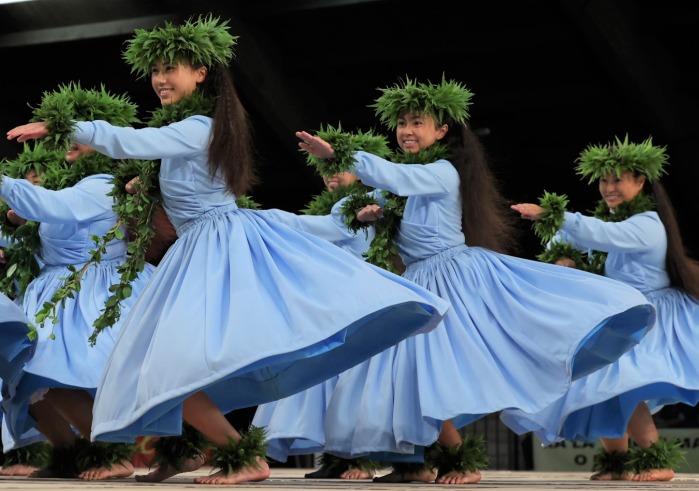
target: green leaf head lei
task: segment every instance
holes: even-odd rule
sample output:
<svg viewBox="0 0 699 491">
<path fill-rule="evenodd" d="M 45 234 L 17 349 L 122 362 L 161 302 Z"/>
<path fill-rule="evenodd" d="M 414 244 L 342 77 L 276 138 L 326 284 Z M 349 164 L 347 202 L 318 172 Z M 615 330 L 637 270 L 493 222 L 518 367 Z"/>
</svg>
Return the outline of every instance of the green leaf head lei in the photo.
<svg viewBox="0 0 699 491">
<path fill-rule="evenodd" d="M 392 130 L 397 127 L 398 119 L 408 112 L 419 111 L 431 115 L 439 122 L 443 122 L 447 115 L 458 124 L 466 124 L 469 117 L 469 107 L 474 94 L 461 83 L 451 80 L 447 81 L 443 74 L 440 84 L 426 83 L 419 83 L 407 77 L 406 79 L 391 87 L 378 89 L 383 93 L 370 107 L 375 109 L 376 114 L 382 123 Z"/>
<path fill-rule="evenodd" d="M 588 179 L 588 184 L 610 174 L 621 177 L 624 172 L 630 172 L 636 175 L 644 175 L 649 182 L 657 181 L 666 172 L 664 168 L 668 160 L 665 147 L 653 146 L 651 137 L 639 143 L 630 142 L 627 134 L 622 141 L 618 136 L 611 142 L 604 145 L 596 144 L 590 145 L 578 156 L 576 170 L 577 174 Z M 545 216 L 534 224 L 535 232 L 545 246 L 562 226 L 565 208 L 568 203 L 567 197 L 546 193 L 539 203 L 545 211 Z M 655 200 L 641 191 L 634 199 L 619 206 L 612 212 L 603 199 L 598 202 L 593 216 L 604 221 L 621 222 L 636 214 L 655 209 Z M 603 274 L 607 252 L 593 250 L 587 251 L 586 256 L 572 258 L 571 251 L 564 251 L 562 245 L 559 244 L 539 255 L 539 259 L 554 263 L 560 257 L 569 257 L 575 260 L 579 268 L 598 274 Z"/>
<path fill-rule="evenodd" d="M 618 136 L 611 142 L 604 145 L 590 145 L 580 154 L 576 168 L 577 173 L 590 183 L 606 175 L 613 174 L 618 177 L 627 171 L 637 175 L 643 175 L 650 182 L 660 179 L 662 175 L 666 174 L 665 165 L 669 162 L 665 147 L 654 146 L 650 137 L 640 143 L 630 142 L 627 134 L 622 141 Z M 641 191 L 634 199 L 619 206 L 612 213 L 603 199 L 599 201 L 594 213 L 595 217 L 605 221 L 621 222 L 636 214 L 655 209 L 655 202 L 653 198 Z M 588 270 L 603 275 L 607 252 L 593 250 L 588 252 Z"/>
<path fill-rule="evenodd" d="M 602 145 L 594 144 L 587 147 L 580 155 L 577 160 L 576 172 L 583 178 L 587 178 L 589 184 L 603 176 L 613 174 L 619 177 L 626 171 L 643 175 L 652 183 L 666 173 L 664 168 L 668 161 L 668 157 L 666 153 L 666 148 L 653 145 L 650 137 L 639 144 L 630 142 L 627 134 L 623 141 L 615 136 L 615 141 Z"/>
<path fill-rule="evenodd" d="M 219 63 L 227 66 L 234 57 L 233 49 L 237 42 L 238 36 L 234 36 L 229 33 L 228 21 L 221 21 L 219 17 L 209 16 L 199 16 L 196 20 L 190 19 L 178 26 L 166 21 L 164 26 L 155 28 L 151 30 L 136 29 L 134 37 L 128 42 L 128 46 L 123 53 L 123 58 L 132 68 L 132 73 L 137 73 L 139 78 L 144 78 L 150 73 L 152 64 L 157 60 L 175 63 L 188 62 L 193 66 L 205 66 L 209 67 Z"/>
<path fill-rule="evenodd" d="M 75 120 L 88 121 L 103 120 L 117 126 L 129 126 L 134 123 L 138 123 L 136 104 L 132 103 L 126 94 L 116 95 L 109 92 L 103 85 L 98 89 L 84 89 L 79 82 L 71 82 L 59 86 L 57 90 L 44 93 L 40 106 L 34 109 L 32 121 L 46 121 L 49 136 L 43 141 L 48 148 L 64 150 L 68 148 Z"/>
<path fill-rule="evenodd" d="M 115 95 L 107 91 L 103 85 L 98 89 L 85 89 L 77 82 L 60 85 L 56 91 L 44 93 L 40 106 L 33 111 L 33 121 L 46 121 L 49 135 L 43 142 L 48 149 L 62 150 L 63 154 L 47 167 L 41 179 L 41 185 L 49 189 L 59 190 L 74 185 L 81 179 L 90 175 L 103 173 L 114 174 L 117 162 L 106 156 L 93 152 L 83 155 L 70 165 L 65 162 L 65 151 L 69 147 L 75 120 L 103 120 L 118 126 L 129 126 L 133 123 L 138 123 L 137 108 L 126 95 Z M 99 263 L 108 241 L 124 238 L 124 222 L 119 219 L 116 225 L 102 237 L 93 237 L 97 248 L 90 251 L 92 257 L 81 267 L 69 266 L 70 273 L 64 280 L 63 285 L 56 290 L 49 301 L 45 302 L 35 316 L 34 322 L 41 326 L 48 320 L 54 325 L 57 321 L 57 312 L 64 304 L 67 298 L 73 298 L 74 293 L 80 290 L 80 284 L 83 274 L 90 264 Z M 13 249 L 22 251 L 24 256 L 38 243 L 38 227 L 34 227 L 30 232 L 19 234 L 21 228 L 26 228 L 29 222 L 17 229 L 14 237 L 18 239 Z M 35 270 L 25 261 L 12 273 L 17 275 L 20 288 L 26 286 L 24 280 L 35 276 Z M 129 269 L 127 280 L 109 290 L 121 299 L 129 297 L 130 293 L 128 282 L 134 278 L 136 273 Z M 105 321 L 111 326 L 118 318 L 118 312 Z M 119 303 L 110 298 L 107 306 Z"/>
<path fill-rule="evenodd" d="M 26 178 L 27 174 L 32 171 L 41 176 L 47 169 L 55 163 L 63 160 L 65 155 L 62 151 L 49 149 L 39 140 L 35 140 L 32 144 L 28 143 L 24 143 L 23 149 L 16 159 L 3 162 L 3 174 L 16 179 Z"/>
<path fill-rule="evenodd" d="M 432 116 L 438 123 L 444 122 L 447 116 L 458 124 L 466 124 L 469 117 L 469 108 L 473 94 L 461 82 L 446 79 L 443 74 L 440 84 L 418 82 L 408 77 L 391 87 L 379 89 L 382 93 L 370 107 L 374 109 L 381 122 L 391 130 L 395 130 L 401 117 L 408 113 L 416 111 Z M 383 206 L 383 218 L 375 224 L 376 235 L 367 253 L 367 261 L 394 272 L 390 257 L 398 253 L 393 240 L 399 229 L 407 197 L 397 196 L 387 191 L 382 191 L 385 202 Z M 413 164 L 424 164 L 448 157 L 448 148 L 443 143 L 436 143 L 429 148 L 413 154 L 403 152 L 392 157 L 404 163 Z M 368 225 L 360 222 L 356 219 L 356 211 L 373 202 L 367 196 L 346 201 L 342 211 L 348 228 L 354 231 L 364 228 Z"/>
</svg>

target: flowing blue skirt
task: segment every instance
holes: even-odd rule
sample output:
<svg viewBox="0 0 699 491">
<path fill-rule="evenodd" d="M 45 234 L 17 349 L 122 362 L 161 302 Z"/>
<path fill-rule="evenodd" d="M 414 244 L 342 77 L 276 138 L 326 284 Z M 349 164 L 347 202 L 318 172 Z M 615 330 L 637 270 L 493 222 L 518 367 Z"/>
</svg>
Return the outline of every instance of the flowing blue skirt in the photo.
<svg viewBox="0 0 699 491">
<path fill-rule="evenodd" d="M 576 270 L 494 253 L 484 249 L 461 246 L 408 266 L 405 277 L 450 301 L 452 306 L 440 327 L 428 333 L 411 337 L 341 374 L 330 395 L 314 396 L 319 406 L 310 410 L 303 426 L 293 426 L 302 416 L 308 398 L 297 395 L 278 403 L 271 417 L 260 412 L 256 420 L 275 430 L 269 441 L 275 459 L 284 461 L 284 452 L 294 452 L 298 446 L 316 452 L 322 450 L 343 457 L 401 455 L 415 454 L 436 441 L 444 421 L 451 420 L 460 428 L 488 414 L 512 407 L 535 412 L 564 395 L 572 381 L 611 363 L 638 343 L 655 323 L 655 309 L 640 292 L 622 283 Z"/>
<path fill-rule="evenodd" d="M 106 260 L 90 265 L 81 278 L 81 290 L 72 298 L 66 298 L 64 306 L 57 309 L 58 322 L 54 324 L 49 320 L 44 326 L 37 326 L 37 341 L 35 353 L 25 363 L 22 371 L 12 380 L 3 380 L 2 393 L 2 408 L 6 425 L 11 437 L 17 440 L 34 426 L 34 421 L 28 413 L 28 407 L 33 394 L 51 388 L 71 388 L 84 389 L 94 396 L 104 365 L 114 345 L 123 321 L 154 270 L 153 265 L 147 264 L 136 280 L 132 282 L 132 295 L 121 303 L 121 317 L 112 327 L 101 332 L 94 346 L 90 346 L 89 339 L 94 330 L 93 323 L 101 314 L 107 299 L 111 294 L 109 287 L 120 282 L 118 267 L 125 259 L 121 258 Z M 31 282 L 23 295 L 21 308 L 31 320 L 45 303 L 50 301 L 55 291 L 64 285 L 64 279 L 71 274 L 66 266 L 45 266 L 38 277 Z"/>
<path fill-rule="evenodd" d="M 683 403 L 694 407 L 699 401 L 699 338 L 697 329 L 699 325 L 699 302 L 676 288 L 666 288 L 649 293 L 646 297 L 657 307 L 658 321 L 652 331 L 633 349 L 613 364 L 574 382 L 568 392 L 561 398 L 539 412 L 529 413 L 517 410 L 502 411 L 501 418 L 507 425 L 520 434 L 533 431 L 545 446 L 563 440 L 594 443 L 600 437 L 614 438 L 623 436 L 632 414 L 640 402 L 646 401 L 653 414 L 667 404 Z"/>
<path fill-rule="evenodd" d="M 176 435 L 181 433 L 183 400 L 195 393 L 203 390 L 223 412 L 283 398 L 320 383 L 409 336 L 435 329 L 450 306 L 444 300 L 409 281 L 371 265 L 324 240 L 290 228 L 258 212 L 227 206 L 207 212 L 178 230 L 178 239 L 161 261 L 150 283 L 129 315 L 105 369 L 94 405 L 93 440 L 130 441 L 137 435 Z"/>
</svg>

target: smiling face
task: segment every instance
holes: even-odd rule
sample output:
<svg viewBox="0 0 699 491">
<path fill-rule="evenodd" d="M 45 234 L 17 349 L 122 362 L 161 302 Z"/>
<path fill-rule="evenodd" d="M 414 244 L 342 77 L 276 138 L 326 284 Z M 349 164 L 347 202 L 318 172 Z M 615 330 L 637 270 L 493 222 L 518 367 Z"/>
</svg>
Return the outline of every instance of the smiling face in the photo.
<svg viewBox="0 0 699 491">
<path fill-rule="evenodd" d="M 431 115 L 418 111 L 414 111 L 405 114 L 398 118 L 396 129 L 396 136 L 398 145 L 406 152 L 415 153 L 429 147 L 446 135 L 449 127 L 445 124 L 438 127 L 436 121 Z"/>
<path fill-rule="evenodd" d="M 609 174 L 600 178 L 599 183 L 599 190 L 602 197 L 610 209 L 614 209 L 623 203 L 630 201 L 640 193 L 646 180 L 645 176 L 641 175 L 636 176 L 631 172 L 625 170 L 619 178 L 614 174 Z"/>
<path fill-rule="evenodd" d="M 184 98 L 188 97 L 196 88 L 198 83 L 203 82 L 206 77 L 207 71 L 206 67 L 193 68 L 190 64 L 184 63 L 185 64 L 156 61 L 151 68 L 151 83 L 163 106 L 178 102 Z"/>
<path fill-rule="evenodd" d="M 357 176 L 349 172 L 344 172 L 329 176 L 323 176 L 323 181 L 326 187 L 330 191 L 332 191 L 339 187 L 344 186 L 348 186 L 359 179 Z"/>
</svg>

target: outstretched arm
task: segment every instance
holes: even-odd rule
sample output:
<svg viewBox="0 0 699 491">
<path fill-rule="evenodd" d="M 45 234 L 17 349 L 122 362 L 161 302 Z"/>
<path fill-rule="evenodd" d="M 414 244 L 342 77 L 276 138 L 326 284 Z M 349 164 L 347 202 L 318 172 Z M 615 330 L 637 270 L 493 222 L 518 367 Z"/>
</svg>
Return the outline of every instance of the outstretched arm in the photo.
<svg viewBox="0 0 699 491">
<path fill-rule="evenodd" d="M 19 143 L 24 142 L 28 140 L 42 138 L 48 135 L 48 131 L 46 127 L 46 123 L 42 121 L 43 122 L 38 122 L 30 123 L 16 127 L 7 132 L 7 139 L 11 140 L 16 138 Z"/>
</svg>

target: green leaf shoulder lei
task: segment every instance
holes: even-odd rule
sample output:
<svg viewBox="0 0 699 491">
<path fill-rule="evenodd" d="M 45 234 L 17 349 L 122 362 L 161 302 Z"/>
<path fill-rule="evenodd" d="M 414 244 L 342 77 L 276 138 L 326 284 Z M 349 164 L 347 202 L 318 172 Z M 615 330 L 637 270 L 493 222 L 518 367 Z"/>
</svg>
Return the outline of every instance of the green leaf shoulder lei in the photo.
<svg viewBox="0 0 699 491">
<path fill-rule="evenodd" d="M 655 210 L 656 206 L 653 198 L 645 193 L 641 192 L 632 200 L 621 204 L 612 212 L 609 208 L 604 200 L 599 200 L 594 212 L 593 216 L 607 222 L 619 222 L 624 221 L 637 214 Z"/>
<path fill-rule="evenodd" d="M 89 338 L 91 345 L 95 344 L 99 333 L 111 326 L 120 318 L 120 302 L 131 295 L 131 284 L 144 269 L 146 261 L 145 255 L 149 245 L 154 236 L 152 221 L 156 206 L 162 204 L 158 184 L 158 167 L 154 161 L 135 160 L 122 167 L 115 177 L 114 195 L 117 202 L 114 208 L 118 217 L 117 224 L 101 238 L 102 251 L 111 239 L 123 237 L 118 235 L 125 224 L 131 229 L 128 245 L 126 261 L 119 266 L 120 282 L 110 287 L 112 294 L 107 300 L 102 315 L 95 320 L 93 332 Z M 236 198 L 236 203 L 239 208 L 260 209 L 260 205 L 247 195 Z M 135 176 L 139 176 L 139 181 L 134 194 L 125 192 L 125 185 Z"/>
<path fill-rule="evenodd" d="M 383 216 L 380 221 L 373 222 L 375 229 L 375 235 L 366 254 L 368 262 L 392 272 L 397 272 L 391 259 L 399 253 L 394 241 L 402 220 L 407 197 L 399 196 L 385 190 L 381 190 L 382 196 L 385 201 L 383 205 Z M 357 218 L 357 212 L 369 204 L 379 204 L 371 195 L 352 195 L 345 203 L 341 211 L 348 228 L 353 231 L 366 230 L 372 223 L 366 222 L 360 222 Z M 402 164 L 426 164 L 449 158 L 448 148 L 444 144 L 439 143 L 433 145 L 428 148 L 416 153 L 409 153 L 405 152 L 398 154 Z"/>
<path fill-rule="evenodd" d="M 369 188 L 359 181 L 356 181 L 347 186 L 340 186 L 331 191 L 325 190 L 308 203 L 305 208 L 300 211 L 304 214 L 320 216 L 330 214 L 334 205 L 339 201 L 345 198 L 352 204 L 349 206 L 356 207 L 358 202 L 375 203 L 377 202 L 368 194 Z M 371 263 L 384 267 L 388 270 L 388 264 L 393 264 L 386 260 L 382 262 L 376 261 Z M 346 205 L 341 208 L 341 214 L 345 213 Z M 365 236 L 368 237 L 368 226 L 364 230 Z M 358 233 L 358 230 L 352 230 L 353 233 Z M 346 217 L 344 221 L 347 225 Z M 386 266 L 382 265 L 386 262 Z"/>
<path fill-rule="evenodd" d="M 144 269 L 146 261 L 145 256 L 148 245 L 155 234 L 151 225 L 156 206 L 162 202 L 159 186 L 160 161 L 130 160 L 119 167 L 114 176 L 113 195 L 116 203 L 113 209 L 117 215 L 117 224 L 101 238 L 99 248 L 103 250 L 107 243 L 114 238 L 120 238 L 122 227 L 127 226 L 132 231 L 127 250 L 127 260 L 119 266 L 120 283 L 109 287 L 112 294 L 107 300 L 101 316 L 95 320 L 93 332 L 89 339 L 91 346 L 95 344 L 98 336 L 103 330 L 114 325 L 120 317 L 122 300 L 131 296 L 131 284 Z M 183 99 L 177 103 L 164 106 L 152 112 L 147 126 L 158 128 L 180 121 L 195 115 L 212 116 L 215 100 L 195 91 L 190 97 Z M 139 179 L 133 194 L 125 192 L 125 185 L 137 175 Z M 252 208 L 257 204 L 245 196 L 245 203 Z"/>
<path fill-rule="evenodd" d="M 154 161 L 133 159 L 122 162 L 113 174 L 111 195 L 115 201 L 113 208 L 117 217 L 115 225 L 101 237 L 94 237 L 97 248 L 92 251 L 94 261 L 99 262 L 109 243 L 114 240 L 122 240 L 126 238 L 125 231 L 130 230 L 126 260 L 117 267 L 120 278 L 119 283 L 110 286 L 109 290 L 111 294 L 107 299 L 101 315 L 93 322 L 94 331 L 89 338 L 90 345 L 94 346 L 100 333 L 105 329 L 114 325 L 121 317 L 121 302 L 131 296 L 132 292 L 131 284 L 145 268 L 145 256 L 148 245 L 155 235 L 151 225 L 156 206 L 160 201 L 159 188 L 157 184 L 158 174 L 158 167 Z M 134 194 L 126 193 L 125 188 L 126 184 L 137 175 L 139 179 Z"/>
<path fill-rule="evenodd" d="M 579 269 L 598 274 L 603 275 L 607 252 L 592 250 L 585 253 L 573 247 L 569 242 L 558 242 L 551 245 L 543 252 L 537 256 L 540 261 L 552 263 L 564 257 L 574 260 Z M 651 196 L 641 192 L 632 200 L 618 206 L 612 213 L 604 200 L 599 200 L 593 215 L 594 217 L 607 222 L 621 222 L 637 214 L 655 209 L 655 202 Z M 560 211 L 559 205 L 565 207 L 567 199 L 563 201 L 556 199 L 555 195 L 549 194 L 540 200 L 541 205 L 547 212 L 553 215 Z M 539 234 L 545 246 L 562 225 L 562 211 L 560 225 L 553 231 L 554 226 L 550 224 L 541 228 L 548 232 Z M 552 229 L 553 233 L 548 233 Z"/>
<path fill-rule="evenodd" d="M 365 194 L 369 189 L 359 181 L 356 181 L 347 186 L 339 186 L 333 190 L 325 190 L 311 200 L 301 212 L 302 213 L 308 215 L 322 216 L 331 213 L 332 207 L 339 201 L 347 196 Z"/>
<path fill-rule="evenodd" d="M 45 152 L 38 158 L 40 152 L 38 144 L 30 154 L 36 157 L 34 169 L 40 177 L 40 185 L 46 189 L 59 190 L 71 187 L 90 175 L 110 173 L 114 166 L 114 161 L 108 157 L 95 153 L 90 153 L 79 158 L 72 165 L 66 162 L 64 153 L 56 151 Z M 21 296 L 30 282 L 38 276 L 40 271 L 36 258 L 40 248 L 39 222 L 28 221 L 16 228 L 12 235 L 14 239 L 7 251 L 8 257 L 5 274 L 0 282 L 4 292 L 10 296 Z M 48 317 L 56 324 L 57 320 L 56 312 L 58 304 L 63 306 L 66 298 L 73 297 L 71 292 L 79 290 L 79 282 L 90 261 L 79 270 L 73 266 L 69 267 L 71 273 L 60 288 L 53 294 L 51 301 L 45 302 L 35 316 L 35 321 L 42 326 Z M 26 177 L 27 165 L 21 165 L 28 155 L 24 153 L 12 170 L 17 174 L 21 173 Z M 30 337 L 35 337 L 36 326 L 32 324 L 30 328 Z M 3 232 L 7 233 L 7 223 L 3 223 Z M 51 339 L 55 337 L 52 332 Z"/>
<path fill-rule="evenodd" d="M 35 321 L 42 327 L 48 319 L 55 325 L 58 321 L 57 313 L 59 307 L 64 307 L 67 298 L 73 298 L 75 292 L 80 291 L 80 283 L 85 272 L 91 264 L 99 263 L 108 243 L 115 239 L 122 239 L 124 235 L 122 227 L 118 224 L 109 231 L 101 243 L 99 237 L 93 235 L 92 239 L 98 247 L 90 252 L 91 256 L 82 267 L 78 268 L 72 265 L 68 266 L 70 273 L 64 280 L 63 284 L 53 293 L 50 301 L 45 302 L 36 314 Z M 71 164 L 63 160 L 47 169 L 41 180 L 41 185 L 47 189 L 58 190 L 72 187 L 86 177 L 99 174 L 112 174 L 116 168 L 116 162 L 107 156 L 95 152 L 91 152 L 80 157 Z M 56 335 L 52 332 L 49 338 L 53 339 Z"/>
<path fill-rule="evenodd" d="M 109 173 L 113 164 L 112 160 L 107 157 L 97 154 L 90 154 L 78 159 L 73 166 L 64 161 L 64 152 L 43 150 L 40 143 L 32 150 L 25 150 L 16 161 L 8 164 L 5 169 L 8 176 L 20 179 L 25 178 L 28 172 L 35 171 L 40 178 L 40 185 L 46 189 L 58 190 L 73 186 L 86 177 L 90 175 L 101 173 Z M 32 258 L 31 262 L 28 257 L 25 264 L 35 263 L 34 257 L 39 251 L 40 242 L 38 232 L 38 223 L 30 220 L 23 225 L 16 227 L 8 221 L 7 216 L 9 205 L 3 201 L 0 221 L 3 234 L 14 239 L 7 250 L 16 258 L 18 254 L 29 253 Z M 19 289 L 15 294 L 22 295 L 29 281 L 34 279 L 37 275 L 26 276 L 15 269 L 12 273 L 17 273 L 28 281 L 19 281 Z M 14 296 L 10 292 L 3 290 L 7 295 Z M 8 279 L 8 270 L 4 279 Z"/>
<path fill-rule="evenodd" d="M 386 138 L 381 135 L 375 135 L 372 131 L 351 133 L 344 131 L 340 125 L 335 127 L 329 125 L 321 128 L 316 134 L 333 147 L 334 155 L 332 159 L 321 159 L 306 153 L 307 163 L 314 167 L 320 176 L 330 176 L 344 172 L 351 172 L 354 164 L 354 156 L 357 151 L 363 150 L 383 158 L 388 158 L 391 154 Z M 350 218 L 354 215 L 356 221 L 356 211 L 369 204 L 376 203 L 375 199 L 366 192 L 366 188 L 362 186 L 336 192 L 349 194 L 342 196 L 324 192 L 308 205 L 304 213 L 316 214 L 327 208 L 327 214 L 335 203 L 346 195 L 347 199 L 340 210 L 345 223 L 352 232 L 356 233 L 361 229 L 368 234 L 368 227 L 373 225 L 356 223 Z M 391 244 L 376 236 L 372 242 L 374 249 L 369 249 L 367 257 L 368 262 L 393 272 L 397 272 L 390 257 L 397 256 L 397 249 Z M 386 208 L 384 208 L 384 217 L 386 217 Z M 383 243 L 384 247 L 379 246 Z"/>
<path fill-rule="evenodd" d="M 136 116 L 137 108 L 126 95 L 116 95 L 109 93 L 103 85 L 98 89 L 83 89 L 79 83 L 72 82 L 61 86 L 56 91 L 44 93 L 40 106 L 33 109 L 32 121 L 45 121 L 49 135 L 38 145 L 34 148 L 34 154 L 26 156 L 35 163 L 40 161 L 38 154 L 43 147 L 61 152 L 60 157 L 54 155 L 50 164 L 42 172 L 40 184 L 48 189 L 59 190 L 74 185 L 79 181 L 89 175 L 103 173 L 112 174 L 115 164 L 111 158 L 95 154 L 84 155 L 69 166 L 65 161 L 65 150 L 69 147 L 75 120 L 105 120 L 117 126 L 126 126 L 140 121 Z M 75 292 L 79 291 L 81 278 L 89 264 L 100 261 L 103 249 L 91 250 L 92 258 L 79 270 L 73 266 L 69 266 L 70 274 L 61 287 L 55 291 L 50 301 L 44 303 L 41 310 L 36 314 L 35 321 L 42 324 L 49 318 L 53 324 L 58 322 L 56 315 L 57 308 L 64 305 L 67 298 L 73 298 Z M 20 238 L 27 248 L 34 244 L 34 251 L 38 250 L 38 223 L 33 229 L 17 230 L 14 237 Z M 35 277 L 39 270 L 33 270 L 29 263 L 24 262 L 24 271 L 17 284 L 21 292 L 26 285 L 26 281 Z M 22 167 L 21 157 L 17 167 L 18 172 L 27 169 Z M 119 229 L 116 233 L 116 237 L 123 238 L 123 232 Z M 92 237 L 95 243 L 99 244 L 99 237 Z"/>
<path fill-rule="evenodd" d="M 539 261 L 553 264 L 557 261 L 563 258 L 571 259 L 575 264 L 575 267 L 579 269 L 586 269 L 586 265 L 588 264 L 588 259 L 585 253 L 576 248 L 570 243 L 563 241 L 557 241 L 548 244 L 548 246 L 536 257 Z"/>
<path fill-rule="evenodd" d="M 599 200 L 595 210 L 593 216 L 607 222 L 619 222 L 624 221 L 637 214 L 652 210 L 655 210 L 656 206 L 653 197 L 641 192 L 631 201 L 620 204 L 612 213 L 604 200 Z M 588 253 L 589 261 L 588 271 L 598 274 L 604 274 L 604 266 L 606 261 L 607 253 L 602 251 L 593 250 Z"/>
<path fill-rule="evenodd" d="M 5 258 L 5 263 L 0 266 L 0 291 L 10 298 L 14 299 L 22 295 L 28 285 L 39 273 L 40 268 L 36 258 L 40 248 L 40 241 L 38 231 L 39 223 L 29 220 L 24 224 L 17 226 L 8 220 L 7 213 L 10 209 L 9 205 L 4 201 L 0 201 L 0 233 L 8 238 L 8 245 L 4 248 Z M 34 173 L 38 176 L 43 175 L 49 167 L 63 161 L 64 153 L 46 149 L 41 142 L 36 142 L 32 145 L 25 144 L 23 150 L 15 160 L 3 162 L 3 173 L 0 177 L 1 183 L 3 175 L 18 179 L 25 179 L 29 173 Z"/>
<path fill-rule="evenodd" d="M 548 243 L 562 226 L 564 219 L 564 213 L 569 201 L 567 195 L 558 195 L 554 193 L 545 192 L 543 197 L 539 201 L 539 205 L 544 209 L 544 214 L 542 218 L 534 222 L 533 227 L 535 235 L 544 243 Z"/>
<path fill-rule="evenodd" d="M 188 97 L 174 104 L 169 104 L 161 107 L 151 112 L 151 116 L 148 122 L 149 127 L 159 128 L 185 119 L 189 117 L 197 115 L 212 116 L 215 104 L 215 99 L 205 96 L 199 91 L 195 91 Z"/>
<path fill-rule="evenodd" d="M 577 269 L 588 270 L 591 266 L 591 260 L 585 252 L 581 251 L 568 242 L 564 241 L 558 241 L 552 242 L 553 237 L 562 227 L 564 220 L 564 214 L 569 201 L 567 195 L 559 195 L 545 191 L 544 196 L 539 199 L 539 205 L 543 208 L 544 213 L 542 218 L 534 222 L 533 229 L 536 236 L 539 237 L 545 249 L 537 256 L 538 261 L 554 264 L 559 260 L 565 258 L 570 259 L 574 262 Z"/>
<path fill-rule="evenodd" d="M 128 225 L 132 231 L 127 250 L 127 260 L 117 269 L 120 273 L 120 283 L 109 287 L 112 294 L 108 299 L 102 314 L 94 323 L 94 330 L 89 339 L 92 346 L 95 344 L 98 336 L 103 330 L 115 324 L 120 317 L 120 302 L 131 295 L 131 283 L 145 267 L 145 256 L 148 246 L 154 235 L 154 231 L 151 224 L 156 206 L 162 203 L 159 185 L 160 161 L 130 160 L 120 166 L 115 174 L 113 193 L 116 202 L 114 209 L 117 215 L 117 225 L 101 238 L 102 247 L 118 234 L 122 226 Z M 175 104 L 171 104 L 154 111 L 148 125 L 150 127 L 162 127 L 195 115 L 212 116 L 215 101 L 195 91 L 191 96 Z M 236 198 L 236 204 L 241 208 L 260 209 L 260 205 L 248 196 L 241 196 Z M 139 178 L 133 194 L 127 193 L 125 189 L 126 184 L 137 175 Z"/>
<path fill-rule="evenodd" d="M 114 185 L 111 194 L 115 201 L 114 210 L 117 216 L 116 224 L 101 237 L 93 236 L 96 246 L 89 261 L 79 270 L 74 267 L 62 287 L 53 296 L 51 302 L 46 302 L 37 316 L 36 321 L 43 324 L 49 318 L 54 324 L 58 321 L 56 315 L 57 306 L 65 304 L 65 298 L 70 298 L 79 289 L 81 276 L 90 264 L 100 262 L 109 241 L 124 239 L 127 227 L 133 232 L 128 244 L 126 261 L 119 266 L 120 282 L 110 286 L 111 294 L 106 301 L 101 315 L 93 322 L 94 330 L 88 340 L 93 347 L 100 333 L 105 329 L 112 326 L 119 320 L 121 313 L 121 302 L 131 296 L 132 290 L 131 284 L 145 268 L 145 255 L 148 245 L 154 234 L 151 224 L 156 205 L 161 202 L 158 180 L 160 162 L 132 159 L 123 161 L 111 170 Z M 211 115 L 215 101 L 196 92 L 189 97 L 176 104 L 167 105 L 153 112 L 148 125 L 152 127 L 161 127 L 181 120 L 194 115 Z M 137 175 L 139 179 L 133 195 L 125 191 L 125 185 Z M 248 205 L 254 206 L 254 202 L 246 197 Z"/>
<path fill-rule="evenodd" d="M 391 152 L 385 137 L 381 135 L 377 135 L 370 131 L 358 131 L 354 133 L 344 131 L 339 123 L 337 127 L 329 125 L 320 127 L 317 135 L 331 145 L 334 151 L 333 159 L 322 159 L 306 153 L 307 163 L 315 168 L 317 173 L 322 176 L 330 176 L 347 171 L 352 168 L 354 155 L 357 151 L 362 150 L 383 157 L 389 156 Z"/>
</svg>

